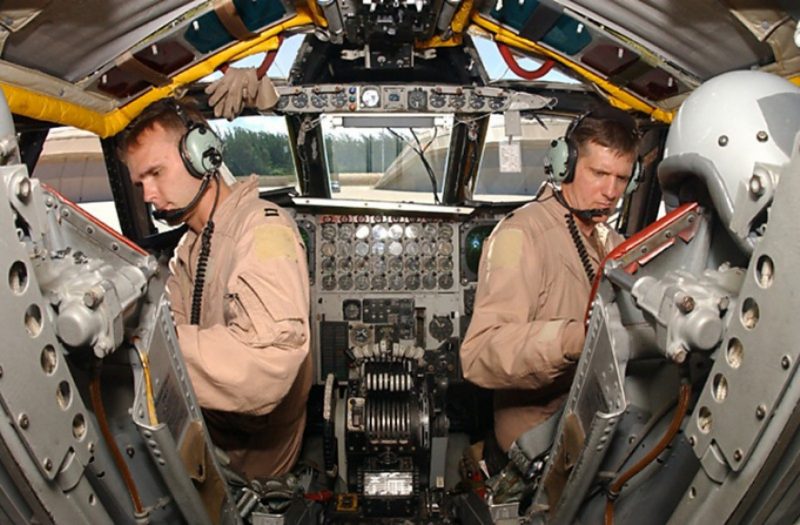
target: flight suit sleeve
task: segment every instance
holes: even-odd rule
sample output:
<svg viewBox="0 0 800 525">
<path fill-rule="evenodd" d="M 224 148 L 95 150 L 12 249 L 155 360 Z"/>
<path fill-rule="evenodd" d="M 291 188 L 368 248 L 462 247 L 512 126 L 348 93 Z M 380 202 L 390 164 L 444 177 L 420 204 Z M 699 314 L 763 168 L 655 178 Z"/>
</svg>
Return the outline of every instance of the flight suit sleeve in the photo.
<svg viewBox="0 0 800 525">
<path fill-rule="evenodd" d="M 175 325 L 185 324 L 189 322 L 189 305 L 185 305 L 183 298 L 180 292 L 179 278 L 177 273 L 178 267 L 177 257 L 173 257 L 169 262 L 170 273 L 166 283 L 167 294 L 170 302 L 170 307 Z"/>
<path fill-rule="evenodd" d="M 217 324 L 201 329 L 194 325 L 184 324 L 177 326 L 178 338 L 199 403 L 203 408 L 253 415 L 261 415 L 271 412 L 281 401 L 290 389 L 309 351 L 309 306 L 307 273 L 304 254 L 295 230 L 288 225 L 276 222 L 260 223 L 246 229 L 232 256 L 237 262 L 228 282 L 224 308 L 225 324 Z"/>
<path fill-rule="evenodd" d="M 537 247 L 521 228 L 501 225 L 492 235 L 482 254 L 475 308 L 460 354 L 464 377 L 475 384 L 491 389 L 539 389 L 549 385 L 568 372 L 580 355 L 584 340 L 583 324 L 577 319 L 555 318 L 541 318 L 540 312 L 550 293 L 558 294 L 560 290 L 548 290 L 548 275 L 559 268 L 546 268 L 548 253 Z M 551 255 L 551 261 L 559 261 Z"/>
</svg>

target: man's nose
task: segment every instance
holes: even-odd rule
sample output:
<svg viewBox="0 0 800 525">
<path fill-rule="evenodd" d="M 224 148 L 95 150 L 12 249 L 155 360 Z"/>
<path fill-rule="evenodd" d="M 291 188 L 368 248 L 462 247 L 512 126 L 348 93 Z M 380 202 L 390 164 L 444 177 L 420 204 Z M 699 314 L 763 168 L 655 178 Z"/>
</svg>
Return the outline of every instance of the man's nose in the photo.
<svg viewBox="0 0 800 525">
<path fill-rule="evenodd" d="M 156 190 L 155 185 L 149 182 L 143 182 L 142 184 L 143 196 L 145 203 L 150 204 L 155 204 L 156 200 Z"/>
<path fill-rule="evenodd" d="M 610 200 L 615 200 L 619 198 L 624 188 L 621 183 L 619 179 L 615 176 L 608 176 L 604 178 L 602 189 L 601 189 L 604 197 Z"/>
</svg>

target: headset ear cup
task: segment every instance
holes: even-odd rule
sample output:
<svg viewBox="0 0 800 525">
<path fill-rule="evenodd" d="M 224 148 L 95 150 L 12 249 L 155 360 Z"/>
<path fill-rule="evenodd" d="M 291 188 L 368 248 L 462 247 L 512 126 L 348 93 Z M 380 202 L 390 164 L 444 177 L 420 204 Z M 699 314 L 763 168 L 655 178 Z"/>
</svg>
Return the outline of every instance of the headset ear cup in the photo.
<svg viewBox="0 0 800 525">
<path fill-rule="evenodd" d="M 546 155 L 545 161 L 546 169 L 550 177 L 554 182 L 559 183 L 564 182 L 569 174 L 569 168 L 570 146 L 563 136 L 560 138 L 552 141 L 549 149 Z"/>
<path fill-rule="evenodd" d="M 181 139 L 180 148 L 180 154 L 188 172 L 196 178 L 202 178 L 208 173 L 218 168 L 222 163 L 222 155 L 223 145 L 221 140 L 208 126 L 200 124 L 191 126 Z"/>
</svg>

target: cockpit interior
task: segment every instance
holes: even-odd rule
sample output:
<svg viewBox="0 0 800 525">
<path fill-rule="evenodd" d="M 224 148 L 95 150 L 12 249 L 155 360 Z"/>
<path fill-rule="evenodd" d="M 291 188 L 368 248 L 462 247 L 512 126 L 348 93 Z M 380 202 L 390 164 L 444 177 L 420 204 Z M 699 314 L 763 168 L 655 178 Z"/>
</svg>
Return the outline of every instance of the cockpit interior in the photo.
<svg viewBox="0 0 800 525">
<path fill-rule="evenodd" d="M 0 513 L 6 523 L 246 523 L 256 525 L 343 523 L 614 523 L 622 523 L 747 522 L 788 523 L 800 518 L 796 500 L 800 443 L 793 403 L 798 400 L 793 328 L 762 323 L 794 303 L 792 287 L 765 287 L 797 248 L 783 245 L 775 232 L 792 235 L 789 208 L 778 195 L 800 168 L 796 146 L 782 166 L 766 164 L 748 198 L 736 197 L 737 180 L 724 200 L 700 191 L 694 204 L 666 205 L 658 175 L 678 110 L 696 89 L 719 74 L 739 70 L 764 71 L 800 86 L 800 9 L 791 2 L 775 0 L 758 7 L 736 0 L 672 0 L 658 4 L 547 0 L 243 0 L 97 1 L 77 2 L 5 2 L 0 5 L 0 83 L 7 107 L 0 116 L 0 240 L 8 283 L 2 290 L 6 342 L 0 357 Z M 233 178 L 258 176 L 261 198 L 284 207 L 298 226 L 307 256 L 313 380 L 300 462 L 291 479 L 251 481 L 232 476 L 208 435 L 183 362 L 164 290 L 169 260 L 186 228 L 156 222 L 118 153 L 120 133 L 150 102 L 181 96 L 194 101 L 225 144 L 224 161 Z M 497 223 L 534 199 L 546 181 L 544 155 L 575 119 L 597 105 L 612 105 L 634 116 L 640 131 L 641 184 L 619 202 L 608 223 L 628 241 L 606 261 L 587 307 L 587 342 L 552 451 L 528 459 L 522 478 L 483 484 L 481 472 L 465 472 L 463 452 L 493 431 L 492 391 L 465 381 L 458 353 L 473 314 L 482 250 Z M 256 68 L 273 82 L 277 99 L 267 111 L 246 104 L 232 121 L 215 115 L 206 89 L 229 68 Z M 748 358 L 771 337 L 762 327 L 771 325 L 777 348 L 760 366 Z M 657 453 L 632 482 L 619 476 L 652 451 Z M 658 442 L 675 420 L 674 440 L 658 451 Z M 744 291 L 755 271 L 754 293 Z"/>
</svg>

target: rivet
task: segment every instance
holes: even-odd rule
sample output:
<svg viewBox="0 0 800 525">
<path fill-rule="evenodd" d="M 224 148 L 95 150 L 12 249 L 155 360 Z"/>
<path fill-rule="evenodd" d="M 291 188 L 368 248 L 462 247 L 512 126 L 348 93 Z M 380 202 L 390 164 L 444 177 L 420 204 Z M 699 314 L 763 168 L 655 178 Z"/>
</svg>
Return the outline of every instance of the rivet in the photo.
<svg viewBox="0 0 800 525">
<path fill-rule="evenodd" d="M 756 413 L 756 418 L 760 420 L 764 418 L 766 414 L 766 407 L 764 404 L 760 404 L 757 406 Z"/>
<path fill-rule="evenodd" d="M 29 420 L 28 416 L 24 413 L 23 413 L 19 415 L 18 421 L 20 428 L 25 429 L 29 428 Z"/>
<path fill-rule="evenodd" d="M 721 135 L 718 140 L 718 144 L 723 147 L 727 145 L 728 143 L 728 137 L 725 135 Z"/>
<path fill-rule="evenodd" d="M 690 446 L 694 446 L 696 444 L 696 440 L 695 436 L 689 436 L 688 441 L 690 445 Z"/>
<path fill-rule="evenodd" d="M 783 369 L 787 369 L 789 368 L 791 364 L 791 360 L 789 356 L 788 355 L 784 355 L 781 359 L 781 365 Z"/>
<path fill-rule="evenodd" d="M 677 305 L 679 309 L 683 314 L 687 314 L 693 311 L 695 307 L 695 301 L 692 296 L 685 295 L 678 301 Z"/>
<path fill-rule="evenodd" d="M 736 462 L 741 461 L 743 457 L 743 451 L 740 449 L 736 449 L 733 454 L 733 457 Z"/>
<path fill-rule="evenodd" d="M 45 458 L 44 462 L 43 460 L 43 465 L 45 470 L 49 471 L 51 470 L 53 466 L 52 462 L 49 458 Z"/>
<path fill-rule="evenodd" d="M 758 130 L 756 137 L 759 142 L 766 142 L 768 139 L 768 135 L 765 131 L 761 130 L 759 132 Z"/>
</svg>

